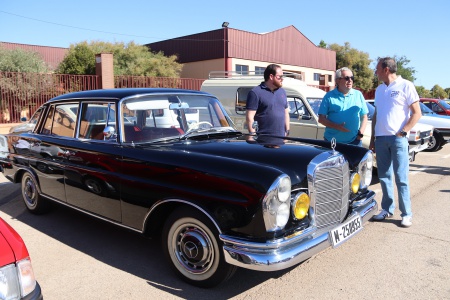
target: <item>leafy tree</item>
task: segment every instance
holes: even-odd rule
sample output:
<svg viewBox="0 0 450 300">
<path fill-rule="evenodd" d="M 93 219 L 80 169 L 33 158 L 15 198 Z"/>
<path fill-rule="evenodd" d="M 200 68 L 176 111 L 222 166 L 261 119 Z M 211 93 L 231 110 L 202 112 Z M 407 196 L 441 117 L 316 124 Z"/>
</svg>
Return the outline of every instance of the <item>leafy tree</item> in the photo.
<svg viewBox="0 0 450 300">
<path fill-rule="evenodd" d="M 58 73 L 64 74 L 85 75 L 95 75 L 95 54 L 94 50 L 89 46 L 87 42 L 82 42 L 75 45 L 71 44 L 68 52 L 61 63 L 59 65 L 56 71 Z"/>
<path fill-rule="evenodd" d="M 399 57 L 397 56 L 392 57 L 396 60 L 397 64 L 397 75 L 401 75 L 402 77 L 403 78 L 408 80 L 412 82 L 413 82 L 417 79 L 414 76 L 416 72 L 414 68 L 412 67 L 405 67 L 411 62 L 404 56 Z"/>
<path fill-rule="evenodd" d="M 433 97 L 434 98 L 444 99 L 448 98 L 448 94 L 447 93 L 443 88 L 438 85 L 434 85 L 431 90 L 431 93 Z"/>
<path fill-rule="evenodd" d="M 321 40 L 318 46 L 318 47 L 323 48 L 327 48 L 327 44 L 322 40 Z"/>
<path fill-rule="evenodd" d="M 447 98 L 450 98 L 450 88 L 446 88 L 444 89 L 447 94 Z"/>
<path fill-rule="evenodd" d="M 176 62 L 177 56 L 166 57 L 162 52 L 156 53 L 152 53 L 146 46 L 138 45 L 133 42 L 126 44 L 120 42 L 112 43 L 97 41 L 89 42 L 85 41 L 75 45 L 71 45 L 68 53 L 58 68 L 58 73 L 79 74 L 95 74 L 95 54 L 102 53 L 113 53 L 113 66 L 115 75 L 151 76 L 158 77 L 178 77 L 181 71 L 182 65 Z"/>
<path fill-rule="evenodd" d="M 9 72 L 15 72 L 38 73 L 47 73 L 49 69 L 48 65 L 45 62 L 42 58 L 39 53 L 28 51 L 21 49 L 17 48 L 12 50 L 6 49 L 0 46 L 0 71 Z"/>
<path fill-rule="evenodd" d="M 431 93 L 429 89 L 428 91 L 425 87 L 421 86 L 416 86 L 416 90 L 419 96 L 419 97 L 424 98 L 432 98 L 432 94 Z"/>
<path fill-rule="evenodd" d="M 335 43 L 327 46 L 327 48 L 336 51 L 336 69 L 347 67 L 351 69 L 355 77 L 354 86 L 359 88 L 363 90 L 368 90 L 372 89 L 373 85 L 373 79 L 374 75 L 373 70 L 369 67 L 372 60 L 370 60 L 368 53 L 360 51 L 354 48 L 352 48 L 349 42 L 344 42 L 346 43 L 342 46 Z"/>
</svg>

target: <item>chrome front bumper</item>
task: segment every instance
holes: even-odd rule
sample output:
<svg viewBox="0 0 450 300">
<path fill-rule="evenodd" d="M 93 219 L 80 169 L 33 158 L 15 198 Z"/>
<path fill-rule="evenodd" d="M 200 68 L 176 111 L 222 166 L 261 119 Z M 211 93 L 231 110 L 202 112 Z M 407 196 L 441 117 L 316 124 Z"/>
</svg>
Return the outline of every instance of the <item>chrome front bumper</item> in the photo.
<svg viewBox="0 0 450 300">
<path fill-rule="evenodd" d="M 275 271 L 285 269 L 300 263 L 331 246 L 328 230 L 324 231 L 306 230 L 298 234 L 279 240 L 273 242 L 259 243 L 250 242 L 224 235 L 219 235 L 224 244 L 223 248 L 226 262 L 239 267 L 260 271 Z M 348 218 L 359 214 L 364 224 L 378 211 L 378 205 L 374 198 L 376 193 L 370 191 L 364 201 L 358 201 L 360 205 L 353 209 L 353 214 Z"/>
</svg>

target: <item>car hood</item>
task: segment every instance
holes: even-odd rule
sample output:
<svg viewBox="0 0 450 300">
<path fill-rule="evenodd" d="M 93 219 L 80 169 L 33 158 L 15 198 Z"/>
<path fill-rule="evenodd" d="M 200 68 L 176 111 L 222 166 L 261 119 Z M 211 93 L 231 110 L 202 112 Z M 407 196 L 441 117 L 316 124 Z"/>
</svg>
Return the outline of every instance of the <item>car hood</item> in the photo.
<svg viewBox="0 0 450 300">
<path fill-rule="evenodd" d="M 427 115 L 422 115 L 422 116 L 419 121 L 421 123 L 428 124 L 433 126 L 436 128 L 441 128 L 450 129 L 450 116 L 434 115 L 431 116 Z"/>
<path fill-rule="evenodd" d="M 182 165 L 187 168 L 194 169 L 225 177 L 232 177 L 247 174 L 243 177 L 251 177 L 260 180 L 264 178 L 270 178 L 270 181 L 263 185 L 266 187 L 271 184 L 276 177 L 284 173 L 290 176 L 292 185 L 306 185 L 307 179 L 306 166 L 317 156 L 325 152 L 329 152 L 332 156 L 332 150 L 319 145 L 312 144 L 297 140 L 286 140 L 274 137 L 260 137 L 255 140 L 247 141 L 245 135 L 239 138 L 225 139 L 193 140 L 189 140 L 171 145 L 175 148 L 181 148 L 188 158 L 180 159 Z M 202 163 L 194 163 L 201 160 Z M 368 151 L 364 149 L 364 153 Z M 262 176 L 265 174 L 270 176 Z"/>
</svg>

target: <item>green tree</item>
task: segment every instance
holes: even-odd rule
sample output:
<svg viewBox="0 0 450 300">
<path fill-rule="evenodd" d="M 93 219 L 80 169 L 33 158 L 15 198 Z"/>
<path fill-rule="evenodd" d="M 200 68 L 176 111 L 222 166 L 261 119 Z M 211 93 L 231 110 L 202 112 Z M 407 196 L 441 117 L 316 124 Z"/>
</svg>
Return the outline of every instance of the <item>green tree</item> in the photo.
<svg viewBox="0 0 450 300">
<path fill-rule="evenodd" d="M 327 44 L 322 40 L 321 40 L 318 46 L 318 47 L 323 48 L 327 48 Z"/>
<path fill-rule="evenodd" d="M 447 98 L 450 98 L 450 88 L 446 88 L 444 89 L 447 94 Z"/>
<path fill-rule="evenodd" d="M 431 92 L 424 87 L 422 86 L 416 86 L 416 90 L 420 98 L 431 98 L 432 96 Z"/>
<path fill-rule="evenodd" d="M 39 53 L 28 51 L 23 50 L 18 48 L 13 50 L 5 49 L 0 46 L 0 71 L 9 72 L 15 72 L 38 73 L 47 73 L 50 69 L 42 58 Z"/>
<path fill-rule="evenodd" d="M 351 69 L 355 77 L 354 86 L 359 88 L 363 90 L 371 90 L 373 87 L 373 82 L 374 74 L 373 70 L 369 66 L 372 61 L 369 57 L 368 53 L 360 51 L 354 48 L 352 48 L 349 42 L 344 42 L 346 43 L 342 46 L 335 43 L 327 46 L 327 48 L 336 51 L 336 69 L 347 67 Z"/>
<path fill-rule="evenodd" d="M 95 54 L 94 50 L 89 46 L 87 42 L 82 42 L 75 45 L 71 44 L 68 52 L 61 63 L 59 65 L 56 71 L 58 73 L 64 74 L 83 75 L 95 75 Z"/>
<path fill-rule="evenodd" d="M 146 46 L 138 45 L 133 42 L 126 44 L 121 42 L 111 43 L 99 41 L 93 41 L 89 43 L 85 41 L 75 45 L 71 45 L 68 53 L 58 68 L 58 73 L 77 74 L 95 74 L 95 55 L 99 53 L 113 53 L 113 66 L 115 75 L 151 76 L 158 77 L 179 77 L 183 65 L 176 62 L 177 56 L 166 57 L 162 52 L 152 53 Z"/>
<path fill-rule="evenodd" d="M 410 62 L 410 60 L 409 60 L 404 56 L 399 57 L 394 55 L 394 59 L 396 60 L 397 64 L 397 75 L 401 75 L 402 77 L 403 78 L 408 80 L 412 82 L 413 82 L 417 79 L 414 76 L 416 72 L 414 68 L 412 67 L 406 67 Z"/>
<path fill-rule="evenodd" d="M 431 93 L 433 98 L 444 99 L 448 98 L 448 94 L 447 93 L 443 88 L 438 85 L 434 85 L 431 90 Z"/>
</svg>

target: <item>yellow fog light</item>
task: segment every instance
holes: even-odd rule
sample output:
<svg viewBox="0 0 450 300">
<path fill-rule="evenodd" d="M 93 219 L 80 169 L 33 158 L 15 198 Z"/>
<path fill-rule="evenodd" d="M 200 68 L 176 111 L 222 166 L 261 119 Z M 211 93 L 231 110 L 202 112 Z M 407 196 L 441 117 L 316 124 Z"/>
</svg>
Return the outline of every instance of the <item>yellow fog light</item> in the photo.
<svg viewBox="0 0 450 300">
<path fill-rule="evenodd" d="M 359 174 L 358 173 L 354 173 L 351 177 L 351 186 L 352 192 L 356 194 L 358 192 L 360 185 L 360 181 L 361 179 Z"/>
<path fill-rule="evenodd" d="M 292 206 L 293 214 L 296 219 L 303 219 L 308 213 L 309 208 L 310 204 L 310 200 L 309 196 L 305 193 L 303 192 L 299 192 L 295 197 L 293 201 Z"/>
</svg>

